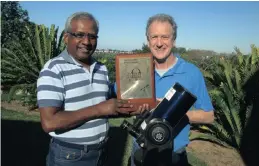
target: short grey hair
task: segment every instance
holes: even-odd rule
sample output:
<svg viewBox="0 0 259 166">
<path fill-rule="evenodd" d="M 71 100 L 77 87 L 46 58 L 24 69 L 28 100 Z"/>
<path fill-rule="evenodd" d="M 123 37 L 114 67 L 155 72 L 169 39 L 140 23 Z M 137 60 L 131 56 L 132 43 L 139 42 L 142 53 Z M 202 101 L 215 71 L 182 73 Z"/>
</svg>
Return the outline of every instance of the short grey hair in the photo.
<svg viewBox="0 0 259 166">
<path fill-rule="evenodd" d="M 169 15 L 165 14 L 157 14 L 153 16 L 148 19 L 146 29 L 146 35 L 148 39 L 148 31 L 151 24 L 156 21 L 161 22 L 167 22 L 172 26 L 173 32 L 173 39 L 175 40 L 177 36 L 177 26 L 176 22 L 175 22 L 173 17 Z"/>
<path fill-rule="evenodd" d="M 67 18 L 65 26 L 65 30 L 63 31 L 68 32 L 72 31 L 71 30 L 71 22 L 74 20 L 82 20 L 86 19 L 90 20 L 94 22 L 94 26 L 96 34 L 98 34 L 99 30 L 99 23 L 92 14 L 85 12 L 77 12 L 73 14 Z"/>
</svg>

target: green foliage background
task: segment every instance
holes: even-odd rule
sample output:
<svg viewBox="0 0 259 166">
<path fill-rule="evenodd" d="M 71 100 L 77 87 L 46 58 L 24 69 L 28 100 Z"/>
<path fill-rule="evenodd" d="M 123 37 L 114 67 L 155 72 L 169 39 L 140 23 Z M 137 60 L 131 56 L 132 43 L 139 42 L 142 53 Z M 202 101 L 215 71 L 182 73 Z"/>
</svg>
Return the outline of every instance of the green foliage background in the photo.
<svg viewBox="0 0 259 166">
<path fill-rule="evenodd" d="M 215 123 L 208 125 L 193 125 L 192 129 L 199 131 L 199 134 L 189 136 L 193 140 L 198 139 L 210 141 L 236 150 L 240 153 L 242 145 L 242 139 L 249 120 L 252 110 L 255 110 L 254 104 L 259 100 L 258 84 L 259 80 L 255 76 L 259 69 L 259 48 L 252 44 L 251 51 L 248 55 L 243 54 L 238 48 L 234 47 L 234 52 L 230 54 L 224 54 L 206 50 L 187 50 L 181 47 L 173 49 L 173 52 L 181 54 L 180 56 L 199 67 L 205 77 L 207 86 L 215 109 Z M 59 32 L 59 28 L 54 25 L 47 27 L 43 25 L 37 25 L 29 20 L 28 12 L 20 7 L 19 2 L 2 1 L 1 6 L 2 35 L 1 38 L 1 83 L 3 90 L 8 90 L 8 101 L 12 101 L 14 94 L 21 93 L 21 100 L 25 105 L 29 105 L 33 108 L 36 108 L 36 82 L 40 71 L 45 63 L 50 59 L 56 56 L 66 48 L 63 42 L 63 31 Z M 94 53 L 93 57 L 107 66 L 109 73 L 109 78 L 111 83 L 115 83 L 115 59 L 116 53 Z M 131 52 L 135 53 L 145 53 L 150 51 L 147 45 L 143 43 L 142 49 L 136 49 Z M 250 83 L 251 87 L 247 88 L 248 80 Z M 247 148 L 253 149 L 251 144 Z M 255 130 L 250 130 L 249 135 Z"/>
</svg>

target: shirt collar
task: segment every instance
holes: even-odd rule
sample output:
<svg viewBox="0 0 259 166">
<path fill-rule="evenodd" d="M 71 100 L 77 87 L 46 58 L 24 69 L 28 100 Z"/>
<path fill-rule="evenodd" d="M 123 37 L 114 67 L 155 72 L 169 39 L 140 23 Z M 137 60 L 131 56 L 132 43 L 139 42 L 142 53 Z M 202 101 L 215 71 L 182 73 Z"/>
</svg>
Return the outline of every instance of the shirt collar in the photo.
<svg viewBox="0 0 259 166">
<path fill-rule="evenodd" d="M 163 77 L 166 76 L 177 74 L 181 74 L 186 72 L 180 68 L 182 67 L 179 67 L 185 62 L 184 59 L 182 59 L 178 53 L 175 53 L 170 56 L 174 56 L 178 58 L 178 59 L 175 65 L 166 72 L 163 76 Z M 156 74 L 158 74 L 157 72 Z"/>
<path fill-rule="evenodd" d="M 179 67 L 184 61 L 180 56 L 178 53 L 174 53 L 174 55 L 171 55 L 177 57 L 178 59 L 176 63 L 173 67 L 173 69 L 172 67 L 169 71 L 175 74 L 177 73 L 181 73 L 183 72 L 179 71 Z"/>
</svg>

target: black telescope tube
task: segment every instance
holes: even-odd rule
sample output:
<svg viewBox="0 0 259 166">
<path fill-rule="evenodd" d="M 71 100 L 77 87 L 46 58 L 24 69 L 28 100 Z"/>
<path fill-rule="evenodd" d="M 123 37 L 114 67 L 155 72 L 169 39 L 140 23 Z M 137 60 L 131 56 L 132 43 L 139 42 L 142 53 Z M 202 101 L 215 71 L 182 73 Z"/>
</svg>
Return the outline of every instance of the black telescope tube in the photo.
<svg viewBox="0 0 259 166">
<path fill-rule="evenodd" d="M 174 92 L 170 98 L 170 99 L 165 97 L 161 102 L 156 108 L 153 112 L 151 116 L 151 119 L 156 118 L 164 119 L 171 124 L 171 126 L 173 129 L 186 113 L 192 106 L 195 102 L 197 98 L 178 83 L 176 83 L 173 87 L 174 90 L 172 91 Z"/>
</svg>

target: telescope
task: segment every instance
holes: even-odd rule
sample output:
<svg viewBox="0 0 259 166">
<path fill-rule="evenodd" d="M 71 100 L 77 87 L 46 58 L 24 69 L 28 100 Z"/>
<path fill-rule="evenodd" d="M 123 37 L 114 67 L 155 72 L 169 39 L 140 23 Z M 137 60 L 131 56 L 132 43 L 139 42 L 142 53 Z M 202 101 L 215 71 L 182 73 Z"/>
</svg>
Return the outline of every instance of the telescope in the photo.
<svg viewBox="0 0 259 166">
<path fill-rule="evenodd" d="M 121 127 L 129 132 L 130 135 L 133 136 L 140 147 L 134 154 L 134 162 L 136 166 L 172 166 L 173 164 L 172 160 L 173 150 L 173 141 L 179 133 L 189 122 L 186 112 L 190 109 L 195 102 L 197 98 L 182 86 L 178 82 L 169 89 L 165 96 L 162 100 L 153 110 L 149 111 L 145 111 L 137 117 L 132 124 L 125 120 L 122 122 Z"/>
</svg>

